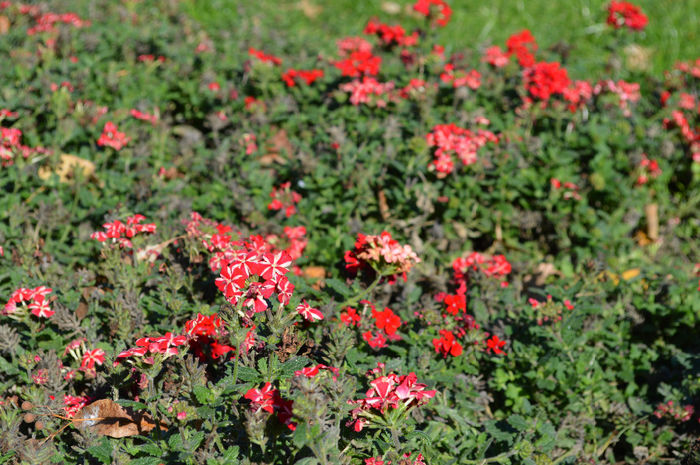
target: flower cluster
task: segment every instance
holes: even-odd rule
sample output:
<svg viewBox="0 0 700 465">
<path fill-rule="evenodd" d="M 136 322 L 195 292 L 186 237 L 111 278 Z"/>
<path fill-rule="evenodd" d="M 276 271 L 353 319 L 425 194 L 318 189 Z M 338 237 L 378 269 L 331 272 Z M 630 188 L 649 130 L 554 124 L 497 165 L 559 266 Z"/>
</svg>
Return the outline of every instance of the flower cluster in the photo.
<svg viewBox="0 0 700 465">
<path fill-rule="evenodd" d="M 179 353 L 178 347 L 187 344 L 187 336 L 183 335 L 178 335 L 168 332 L 164 336 L 156 337 L 145 337 L 138 339 L 135 343 L 136 347 L 131 348 L 124 351 L 117 355 L 117 359 L 137 357 L 145 363 L 150 364 L 154 364 L 156 355 L 160 354 L 165 359 Z M 116 360 L 115 365 L 119 363 L 119 360 Z"/>
<path fill-rule="evenodd" d="M 400 25 L 390 26 L 386 24 L 378 22 L 376 19 L 371 19 L 364 29 L 364 33 L 370 35 L 375 35 L 379 37 L 384 45 L 388 47 L 395 45 L 404 47 L 408 47 L 416 45 L 418 40 L 418 33 L 414 31 L 411 35 L 407 35 L 405 29 Z"/>
<path fill-rule="evenodd" d="M 345 267 L 350 273 L 355 274 L 359 271 L 368 272 L 372 270 L 382 276 L 387 278 L 390 283 L 395 282 L 399 274 L 406 280 L 406 274 L 415 264 L 421 261 L 409 245 L 401 245 L 391 237 L 390 233 L 385 231 L 376 236 L 359 233 L 353 250 L 346 251 L 344 257 L 346 263 Z"/>
<path fill-rule="evenodd" d="M 413 6 L 413 10 L 428 18 L 433 18 L 435 23 L 439 26 L 442 27 L 446 26 L 450 20 L 452 14 L 452 10 L 448 4 L 443 0 L 418 0 Z"/>
<path fill-rule="evenodd" d="M 631 3 L 624 1 L 620 1 L 612 0 L 608 7 L 608 12 L 607 23 L 617 29 L 624 26 L 632 30 L 641 31 L 648 25 L 648 18 L 639 7 Z"/>
<path fill-rule="evenodd" d="M 50 318 L 55 312 L 50 309 L 49 301 L 46 297 L 53 289 L 44 286 L 40 286 L 35 288 L 19 288 L 12 293 L 9 300 L 3 307 L 2 315 L 20 315 L 24 306 L 18 308 L 18 304 L 27 304 L 27 307 L 35 317 Z"/>
<path fill-rule="evenodd" d="M 280 58 L 270 54 L 265 53 L 252 47 L 250 47 L 248 51 L 250 56 L 251 56 L 263 63 L 269 63 L 277 66 L 281 65 L 282 61 Z"/>
<path fill-rule="evenodd" d="M 79 396 L 65 395 L 63 400 L 64 406 L 63 408 L 65 413 L 68 418 L 72 418 L 85 406 L 92 401 L 92 398 L 85 396 Z"/>
<path fill-rule="evenodd" d="M 541 302 L 533 298 L 529 298 L 528 302 L 533 308 L 538 310 L 539 314 L 537 318 L 537 324 L 540 326 L 547 322 L 558 322 L 562 320 L 562 310 L 565 308 L 570 311 L 575 308 L 571 301 L 567 299 L 561 304 L 553 302 L 551 295 L 547 295 L 547 299 L 546 302 Z"/>
<path fill-rule="evenodd" d="M 542 100 L 548 100 L 552 94 L 562 94 L 566 90 L 570 83 L 568 76 L 567 70 L 557 62 L 548 63 L 543 62 L 533 64 L 533 65 L 525 70 L 524 75 L 525 86 L 530 94 L 535 98 Z"/>
<path fill-rule="evenodd" d="M 4 167 L 12 165 L 14 161 L 15 154 L 20 154 L 25 158 L 26 158 L 35 153 L 49 153 L 47 150 L 41 147 L 32 148 L 21 144 L 22 134 L 22 130 L 15 128 L 10 128 L 0 127 L 0 166 Z M 13 113 L 9 112 L 4 115 L 12 118 Z"/>
<path fill-rule="evenodd" d="M 133 246 L 130 239 L 136 235 L 142 233 L 155 233 L 156 229 L 156 223 L 140 224 L 145 218 L 143 215 L 137 214 L 127 218 L 126 223 L 116 220 L 110 223 L 103 224 L 104 231 L 99 231 L 92 233 L 90 237 L 100 242 L 104 242 L 111 238 L 113 242 L 118 243 L 120 248 L 130 248 Z"/>
<path fill-rule="evenodd" d="M 434 338 L 432 342 L 436 352 L 442 354 L 445 358 L 449 355 L 456 357 L 462 354 L 463 350 L 463 346 L 457 341 L 454 335 L 451 331 L 443 329 L 439 331 L 440 338 Z"/>
<path fill-rule="evenodd" d="M 350 102 L 354 105 L 364 104 L 383 108 L 387 106 L 387 103 L 393 100 L 394 96 L 392 92 L 394 89 L 394 82 L 381 83 L 374 78 L 369 76 L 365 76 L 361 79 L 356 79 L 350 82 L 341 85 L 340 89 L 346 92 L 350 93 Z"/>
<path fill-rule="evenodd" d="M 333 62 L 334 66 L 341 71 L 342 76 L 351 77 L 370 76 L 374 76 L 378 74 L 381 64 L 381 57 L 373 55 L 371 44 L 362 38 L 346 38 L 338 41 L 338 51 L 341 59 Z"/>
<path fill-rule="evenodd" d="M 674 402 L 669 400 L 668 402 L 659 404 L 653 414 L 655 416 L 660 419 L 666 416 L 680 422 L 685 422 L 691 419 L 694 412 L 694 407 L 691 405 L 686 405 L 682 407 L 674 404 Z"/>
<path fill-rule="evenodd" d="M 393 373 L 379 377 L 370 382 L 371 387 L 366 393 L 365 399 L 349 400 L 349 404 L 358 405 L 352 411 L 352 420 L 348 422 L 348 426 L 353 425 L 354 431 L 359 432 L 366 426 L 373 427 L 373 420 L 377 415 L 385 413 L 389 410 L 399 409 L 403 412 L 426 403 L 437 394 L 435 390 L 426 390 L 427 385 L 417 382 L 416 374 L 412 372 L 407 375 L 397 375 Z"/>
<path fill-rule="evenodd" d="M 302 198 L 301 195 L 291 189 L 291 182 L 286 182 L 277 187 L 273 187 L 272 191 L 270 194 L 272 201 L 267 205 L 268 210 L 284 210 L 285 216 L 288 218 L 297 212 L 296 206 Z"/>
<path fill-rule="evenodd" d="M 131 139 L 123 132 L 119 132 L 116 125 L 111 122 L 107 122 L 104 127 L 102 133 L 96 143 L 100 146 L 105 146 L 110 147 L 118 151 L 120 150 L 129 143 Z"/>
<path fill-rule="evenodd" d="M 531 32 L 526 29 L 509 37 L 506 42 L 507 52 L 508 57 L 515 55 L 520 65 L 521 66 L 526 68 L 535 64 L 535 58 L 534 54 L 537 50 L 538 46 Z"/>
<path fill-rule="evenodd" d="M 459 127 L 454 124 L 441 124 L 433 127 L 432 131 L 425 136 L 429 146 L 436 147 L 434 154 L 435 158 L 432 164 L 438 172 L 439 176 L 445 176 L 454 170 L 454 161 L 453 157 L 455 156 L 466 166 L 476 163 L 478 150 L 490 142 L 494 143 L 498 143 L 498 137 L 493 133 L 487 130 L 480 128 L 474 131 Z"/>
<path fill-rule="evenodd" d="M 562 183 L 559 179 L 555 178 L 551 178 L 550 183 L 553 189 L 553 192 L 563 190 L 563 198 L 569 200 L 567 199 L 581 200 L 581 196 L 579 192 L 579 186 L 569 181 Z"/>
<path fill-rule="evenodd" d="M 158 118 L 157 114 L 151 114 L 139 111 L 140 110 L 132 109 L 130 112 L 131 116 L 137 119 L 149 122 L 154 125 L 158 122 Z"/>
<path fill-rule="evenodd" d="M 474 90 L 478 89 L 481 85 L 481 75 L 478 71 L 473 69 L 467 72 L 459 70 L 455 71 L 455 67 L 452 63 L 448 63 L 444 66 L 444 70 L 440 77 L 441 81 L 447 83 L 451 83 L 454 88 L 464 87 L 468 87 Z"/>
<path fill-rule="evenodd" d="M 282 75 L 282 79 L 288 87 L 295 87 L 297 80 L 302 80 L 308 85 L 310 85 L 318 79 L 322 78 L 324 75 L 324 71 L 321 69 L 301 70 L 289 69 L 284 73 Z"/>
<path fill-rule="evenodd" d="M 198 313 L 197 317 L 186 322 L 183 334 L 188 337 L 188 341 L 190 348 L 199 359 L 203 361 L 207 359 L 206 348 L 212 359 L 217 359 L 234 350 L 234 348 L 222 342 L 228 333 L 225 328 L 225 322 L 215 313 L 208 316 Z M 250 348 L 246 344 L 246 349 Z"/>
<path fill-rule="evenodd" d="M 637 177 L 636 184 L 640 186 L 646 184 L 650 179 L 654 179 L 661 175 L 662 171 L 657 161 L 653 159 L 649 159 L 646 154 L 642 154 L 642 159 L 639 164 Z"/>
<path fill-rule="evenodd" d="M 27 30 L 27 35 L 34 35 L 43 32 L 52 32 L 56 29 L 55 25 L 60 23 L 72 26 L 76 28 L 81 28 L 91 25 L 90 21 L 82 20 L 76 13 L 68 13 L 58 14 L 49 12 L 35 17 L 36 24 Z"/>
<path fill-rule="evenodd" d="M 633 103 L 639 101 L 641 97 L 640 92 L 640 87 L 639 83 L 630 83 L 623 80 L 619 80 L 616 82 L 612 80 L 605 80 L 597 84 L 594 88 L 594 93 L 599 94 L 606 91 L 616 94 L 619 99 L 618 104 L 620 108 L 625 116 L 630 116 L 631 112 L 629 108 L 629 103 Z"/>
<path fill-rule="evenodd" d="M 502 279 L 512 271 L 512 267 L 504 255 L 499 255 L 487 256 L 477 252 L 473 252 L 464 257 L 459 257 L 453 261 L 452 266 L 454 273 L 454 279 L 458 286 L 457 294 L 465 294 L 467 289 L 468 274 L 469 270 L 478 271 L 490 278 Z M 502 281 L 500 286 L 505 287 L 508 285 L 506 281 Z"/>
<path fill-rule="evenodd" d="M 256 412 L 264 411 L 270 413 L 276 413 L 279 421 L 293 431 L 296 429 L 296 422 L 292 422 L 293 412 L 292 414 L 293 401 L 283 399 L 277 389 L 273 388 L 271 383 L 267 382 L 262 388 L 251 388 L 243 397 L 251 401 L 251 409 Z"/>
</svg>

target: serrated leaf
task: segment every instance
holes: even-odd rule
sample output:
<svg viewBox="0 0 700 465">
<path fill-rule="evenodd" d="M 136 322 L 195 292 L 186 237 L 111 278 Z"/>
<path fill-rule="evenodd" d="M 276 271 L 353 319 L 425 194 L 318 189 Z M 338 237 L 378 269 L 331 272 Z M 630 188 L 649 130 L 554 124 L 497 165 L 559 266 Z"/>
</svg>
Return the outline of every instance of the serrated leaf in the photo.
<svg viewBox="0 0 700 465">
<path fill-rule="evenodd" d="M 208 404 L 213 400 L 214 396 L 211 390 L 207 386 L 201 385 L 195 385 L 193 388 L 193 392 L 197 401 L 201 404 Z"/>
<path fill-rule="evenodd" d="M 286 361 L 281 366 L 278 373 L 280 377 L 288 377 L 292 376 L 294 372 L 300 370 L 308 365 L 311 361 L 309 358 L 301 356 L 303 357 L 296 357 Z"/>
<path fill-rule="evenodd" d="M 528 429 L 529 425 L 525 418 L 519 415 L 515 414 L 508 417 L 507 422 L 518 431 L 524 431 Z"/>
<path fill-rule="evenodd" d="M 121 400 L 117 400 L 114 402 L 124 407 L 129 407 L 135 410 L 142 410 L 147 408 L 148 407 L 145 403 L 124 399 L 119 399 Z"/>
<path fill-rule="evenodd" d="M 339 294 L 343 297 L 347 297 L 351 295 L 352 291 L 346 284 L 339 280 L 335 278 L 329 278 L 325 280 L 326 287 L 330 288 L 334 291 Z"/>
<path fill-rule="evenodd" d="M 163 463 L 163 459 L 159 457 L 140 457 L 142 458 L 137 458 L 130 461 L 129 464 L 132 465 L 158 465 L 161 463 Z"/>
<path fill-rule="evenodd" d="M 88 453 L 97 459 L 102 463 L 107 464 L 111 463 L 112 459 L 112 454 L 113 448 L 111 442 L 105 437 L 103 437 L 100 442 L 100 443 L 87 449 Z"/>
</svg>

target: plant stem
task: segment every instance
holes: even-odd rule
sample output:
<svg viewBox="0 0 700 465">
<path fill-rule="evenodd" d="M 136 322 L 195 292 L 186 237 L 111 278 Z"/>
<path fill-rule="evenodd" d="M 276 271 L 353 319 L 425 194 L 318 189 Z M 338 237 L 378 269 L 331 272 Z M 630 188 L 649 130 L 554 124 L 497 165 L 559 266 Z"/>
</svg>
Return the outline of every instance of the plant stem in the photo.
<svg viewBox="0 0 700 465">
<path fill-rule="evenodd" d="M 363 291 L 358 295 L 354 297 L 348 299 L 337 306 L 341 309 L 352 304 L 356 304 L 360 300 L 369 295 L 374 288 L 378 285 L 382 278 L 379 274 L 376 279 Z"/>
</svg>

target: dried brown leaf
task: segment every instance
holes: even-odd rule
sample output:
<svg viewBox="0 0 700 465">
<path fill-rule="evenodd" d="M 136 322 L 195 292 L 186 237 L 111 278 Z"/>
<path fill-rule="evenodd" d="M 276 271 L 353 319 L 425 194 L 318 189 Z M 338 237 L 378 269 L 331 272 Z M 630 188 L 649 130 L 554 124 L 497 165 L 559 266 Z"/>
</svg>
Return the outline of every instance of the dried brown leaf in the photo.
<svg viewBox="0 0 700 465">
<path fill-rule="evenodd" d="M 73 182 L 75 178 L 74 175 L 76 168 L 82 170 L 85 177 L 90 178 L 94 176 L 95 170 L 95 166 L 93 162 L 70 154 L 61 154 L 59 164 L 54 171 L 45 166 L 38 169 L 38 176 L 43 180 L 49 179 L 53 173 L 58 174 L 60 182 L 66 183 Z"/>
<path fill-rule="evenodd" d="M 9 20 L 7 16 L 1 15 L 0 16 L 0 35 L 5 35 L 9 32 L 10 26 L 11 25 Z"/>
<path fill-rule="evenodd" d="M 80 430 L 90 429 L 97 434 L 117 438 L 139 435 L 152 430 L 157 426 L 148 413 L 136 412 L 129 408 L 125 408 L 110 399 L 102 399 L 96 401 L 85 407 L 73 418 L 73 424 Z M 168 428 L 161 424 L 160 428 L 164 430 Z"/>
</svg>

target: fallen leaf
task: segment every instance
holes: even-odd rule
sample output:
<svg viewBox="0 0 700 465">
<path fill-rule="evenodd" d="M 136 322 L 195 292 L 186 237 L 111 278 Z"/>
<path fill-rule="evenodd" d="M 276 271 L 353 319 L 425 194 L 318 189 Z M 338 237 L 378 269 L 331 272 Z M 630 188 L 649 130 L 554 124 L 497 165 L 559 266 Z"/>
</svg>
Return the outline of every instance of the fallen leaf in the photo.
<svg viewBox="0 0 700 465">
<path fill-rule="evenodd" d="M 274 133 L 274 135 L 267 140 L 265 146 L 265 155 L 259 158 L 260 163 L 264 165 L 268 165 L 275 162 L 283 164 L 286 162 L 284 155 L 290 156 L 294 153 L 294 149 L 288 137 L 286 130 L 280 129 Z"/>
<path fill-rule="evenodd" d="M 54 171 L 45 166 L 38 169 L 38 176 L 43 180 L 49 179 L 53 173 L 58 174 L 60 182 L 66 183 L 74 181 L 75 177 L 74 175 L 76 168 L 82 170 L 85 178 L 93 177 L 95 172 L 95 166 L 93 162 L 70 154 L 61 154 L 59 164 Z"/>
<path fill-rule="evenodd" d="M 141 261 L 146 260 L 152 264 L 156 259 L 162 252 L 165 248 L 177 239 L 174 238 L 167 241 L 154 245 L 148 246 L 143 249 L 139 249 L 136 254 L 137 261 Z"/>
<path fill-rule="evenodd" d="M 303 274 L 305 278 L 310 280 L 315 281 L 311 287 L 318 290 L 324 285 L 322 281 L 326 275 L 325 268 L 318 266 L 310 266 L 303 269 Z"/>
<path fill-rule="evenodd" d="M 378 205 L 381 217 L 385 221 L 389 220 L 390 215 L 390 211 L 384 191 L 381 188 L 378 192 Z"/>
<path fill-rule="evenodd" d="M 97 434 L 117 438 L 133 436 L 148 432 L 154 429 L 157 426 L 148 413 L 135 412 L 130 408 L 124 408 L 115 402 L 109 399 L 100 399 L 82 408 L 73 419 L 73 424 L 80 430 L 90 429 Z M 168 430 L 162 423 L 159 427 L 163 430 Z"/>
<path fill-rule="evenodd" d="M 659 237 L 659 227 L 658 208 L 658 204 L 653 203 L 645 205 L 645 211 L 647 222 L 647 235 L 652 241 L 656 241 Z"/>
<path fill-rule="evenodd" d="M 399 14 L 401 11 L 401 5 L 395 2 L 390 1 L 386 1 L 381 3 L 381 10 L 388 14 L 393 15 Z"/>
<path fill-rule="evenodd" d="M 621 274 L 621 278 L 626 281 L 630 280 L 636 277 L 640 274 L 640 269 L 638 268 L 633 268 L 635 269 L 630 269 L 625 271 Z"/>
<path fill-rule="evenodd" d="M 537 266 L 536 271 L 535 283 L 538 287 L 544 285 L 546 281 L 549 276 L 561 274 L 552 263 L 541 263 Z"/>
<path fill-rule="evenodd" d="M 302 0 L 297 4 L 297 8 L 302 11 L 302 12 L 307 18 L 314 19 L 320 14 L 323 8 L 320 6 L 312 3 L 308 0 Z"/>
<path fill-rule="evenodd" d="M 0 16 L 0 35 L 5 35 L 9 32 L 10 26 L 10 22 L 7 16 L 1 15 Z"/>
</svg>

